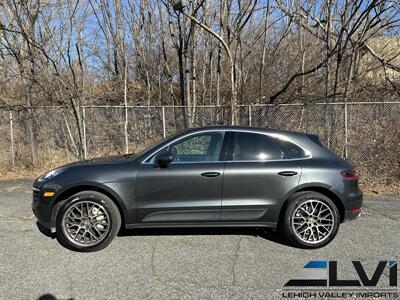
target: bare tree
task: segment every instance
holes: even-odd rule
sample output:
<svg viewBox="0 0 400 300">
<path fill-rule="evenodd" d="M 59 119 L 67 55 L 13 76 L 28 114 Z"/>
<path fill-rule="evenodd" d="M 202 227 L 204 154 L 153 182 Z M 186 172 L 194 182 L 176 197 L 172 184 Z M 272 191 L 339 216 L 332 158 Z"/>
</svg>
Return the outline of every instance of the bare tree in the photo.
<svg viewBox="0 0 400 300">
<path fill-rule="evenodd" d="M 0 89 L 1 103 L 12 109 L 16 107 L 26 112 L 24 151 L 29 154 L 31 164 L 36 164 L 41 137 L 37 134 L 36 116 L 31 107 L 37 105 L 63 105 L 72 117 L 63 119 L 68 125 L 68 140 L 75 139 L 67 149 L 78 158 L 84 157 L 84 138 L 82 106 L 94 104 L 116 104 L 124 106 L 123 135 L 114 135 L 115 142 L 124 146 L 124 152 L 129 152 L 129 134 L 140 127 L 128 112 L 128 105 L 147 105 L 148 128 L 152 117 L 150 105 L 179 105 L 188 108 L 175 116 L 177 124 L 183 118 L 183 127 L 203 125 L 196 115 L 199 105 L 209 104 L 223 106 L 223 114 L 218 114 L 217 123 L 240 124 L 237 105 L 256 103 L 275 104 L 301 101 L 307 103 L 322 101 L 329 103 L 340 101 L 398 99 L 400 86 L 397 75 L 400 71 L 398 39 L 400 26 L 398 15 L 400 8 L 398 1 L 371 0 L 340 1 L 324 0 L 267 0 L 188 0 L 186 10 L 174 11 L 169 0 L 91 0 L 51 1 L 31 0 L 5 0 L 0 3 Z M 326 109 L 325 138 L 329 145 L 334 145 L 333 132 L 339 119 L 334 110 Z"/>
</svg>

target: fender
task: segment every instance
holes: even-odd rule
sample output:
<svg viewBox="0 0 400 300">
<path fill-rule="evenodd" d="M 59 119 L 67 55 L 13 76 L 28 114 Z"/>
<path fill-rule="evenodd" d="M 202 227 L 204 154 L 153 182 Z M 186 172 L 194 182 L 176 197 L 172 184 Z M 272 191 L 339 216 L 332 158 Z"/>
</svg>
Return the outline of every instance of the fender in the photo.
<svg viewBox="0 0 400 300">
<path fill-rule="evenodd" d="M 51 224 L 52 232 L 55 225 L 56 217 L 59 210 L 65 202 L 69 196 L 84 190 L 94 190 L 103 193 L 111 198 L 116 204 L 120 211 L 122 219 L 125 220 L 127 217 L 127 210 L 125 204 L 117 193 L 106 185 L 96 182 L 86 181 L 88 182 L 81 182 L 72 184 L 65 187 L 61 189 L 60 186 L 52 185 L 51 187 L 46 185 L 45 184 L 44 188 L 51 188 L 56 191 L 55 197 L 53 199 L 53 205 L 51 217 Z"/>
<path fill-rule="evenodd" d="M 304 191 L 313 191 L 318 192 L 330 198 L 336 205 L 339 211 L 341 219 L 342 222 L 344 217 L 345 211 L 344 206 L 344 202 L 340 193 L 330 186 L 323 183 L 313 182 L 309 182 L 298 185 L 295 189 L 294 189 L 287 194 L 287 197 L 284 203 L 282 204 L 281 209 L 281 215 L 288 201 L 294 193 Z"/>
</svg>

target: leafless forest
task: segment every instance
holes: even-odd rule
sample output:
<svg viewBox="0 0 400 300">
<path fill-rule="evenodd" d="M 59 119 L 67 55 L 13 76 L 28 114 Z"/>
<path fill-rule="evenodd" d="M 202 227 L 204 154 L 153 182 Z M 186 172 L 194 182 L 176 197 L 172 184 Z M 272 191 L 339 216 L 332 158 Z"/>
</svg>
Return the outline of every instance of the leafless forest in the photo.
<svg viewBox="0 0 400 300">
<path fill-rule="evenodd" d="M 12 111 L 25 111 L 24 128 L 25 135 L 24 142 L 29 150 L 30 158 L 27 162 L 35 164 L 39 132 L 31 109 L 37 106 L 61 106 L 71 114 L 70 127 L 76 134 L 77 159 L 84 157 L 82 107 L 86 105 L 119 105 L 125 108 L 123 125 L 125 150 L 129 150 L 128 131 L 134 124 L 129 124 L 128 106 L 186 106 L 182 111 L 185 126 L 195 126 L 200 105 L 214 105 L 223 107 L 226 112 L 223 123 L 242 124 L 240 112 L 236 109 L 237 105 L 299 103 L 307 105 L 318 102 L 330 103 L 346 102 L 382 102 L 399 101 L 400 85 L 400 1 L 363 0 L 192 0 L 183 2 L 158 0 L 1 0 L 0 5 L 0 106 Z M 337 116 L 334 109 L 322 110 L 324 131 L 322 137 L 329 148 L 333 138 Z M 398 129 L 396 123 L 390 129 L 396 136 Z M 386 121 L 375 119 L 379 124 Z"/>
</svg>

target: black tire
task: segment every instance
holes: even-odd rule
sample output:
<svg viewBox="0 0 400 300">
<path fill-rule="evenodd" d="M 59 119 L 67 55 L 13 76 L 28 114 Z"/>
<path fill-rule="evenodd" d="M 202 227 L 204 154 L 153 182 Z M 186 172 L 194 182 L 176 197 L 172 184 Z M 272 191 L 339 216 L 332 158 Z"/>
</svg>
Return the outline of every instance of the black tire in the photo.
<svg viewBox="0 0 400 300">
<path fill-rule="evenodd" d="M 303 248 L 310 248 L 308 249 L 318 248 L 322 247 L 328 244 L 333 240 L 337 233 L 339 228 L 340 220 L 340 216 L 337 207 L 333 202 L 333 201 L 324 195 L 316 192 L 305 191 L 303 192 L 296 193 L 287 201 L 289 201 L 285 211 L 283 219 L 281 225 L 281 230 L 287 239 L 293 244 L 298 247 Z M 330 208 L 332 215 L 333 224 L 332 228 L 330 232 L 326 237 L 322 238 L 320 242 L 316 241 L 307 242 L 302 239 L 296 234 L 295 230 L 292 225 L 293 223 L 293 217 L 298 207 L 303 204 L 311 200 L 316 200 L 323 203 Z"/>
<path fill-rule="evenodd" d="M 58 242 L 65 247 L 71 250 L 81 252 L 91 252 L 98 251 L 107 247 L 117 234 L 121 226 L 121 217 L 117 206 L 110 198 L 100 192 L 92 191 L 82 191 L 68 198 L 57 214 L 56 221 L 56 234 Z M 91 203 L 95 203 L 101 206 L 105 210 L 108 215 L 109 221 L 109 228 L 101 241 L 94 245 L 79 245 L 78 242 L 72 242 L 66 233 L 67 229 L 63 224 L 63 220 L 64 216 L 72 206 L 85 201 L 90 201 Z"/>
</svg>

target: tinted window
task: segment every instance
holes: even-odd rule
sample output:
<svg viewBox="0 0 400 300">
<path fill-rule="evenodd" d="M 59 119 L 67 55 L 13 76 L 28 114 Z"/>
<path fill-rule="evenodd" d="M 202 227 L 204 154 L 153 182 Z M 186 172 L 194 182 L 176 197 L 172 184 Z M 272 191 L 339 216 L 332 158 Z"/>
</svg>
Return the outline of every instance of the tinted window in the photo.
<svg viewBox="0 0 400 300">
<path fill-rule="evenodd" d="M 302 148 L 291 142 L 290 141 L 282 140 L 277 139 L 285 154 L 285 159 L 292 159 L 301 158 L 305 158 L 309 156 Z"/>
<path fill-rule="evenodd" d="M 303 149 L 296 145 L 288 141 L 262 134 L 258 134 L 239 132 L 234 135 L 231 158 L 233 161 L 248 160 L 255 161 L 287 159 L 300 158 L 306 157 Z"/>
<path fill-rule="evenodd" d="M 218 161 L 223 141 L 224 133 L 222 132 L 210 132 L 202 134 L 194 135 L 182 139 L 175 143 L 174 143 L 167 147 L 170 152 L 172 153 L 174 162 L 203 162 Z M 150 160 L 153 161 L 154 157 Z"/>
</svg>

